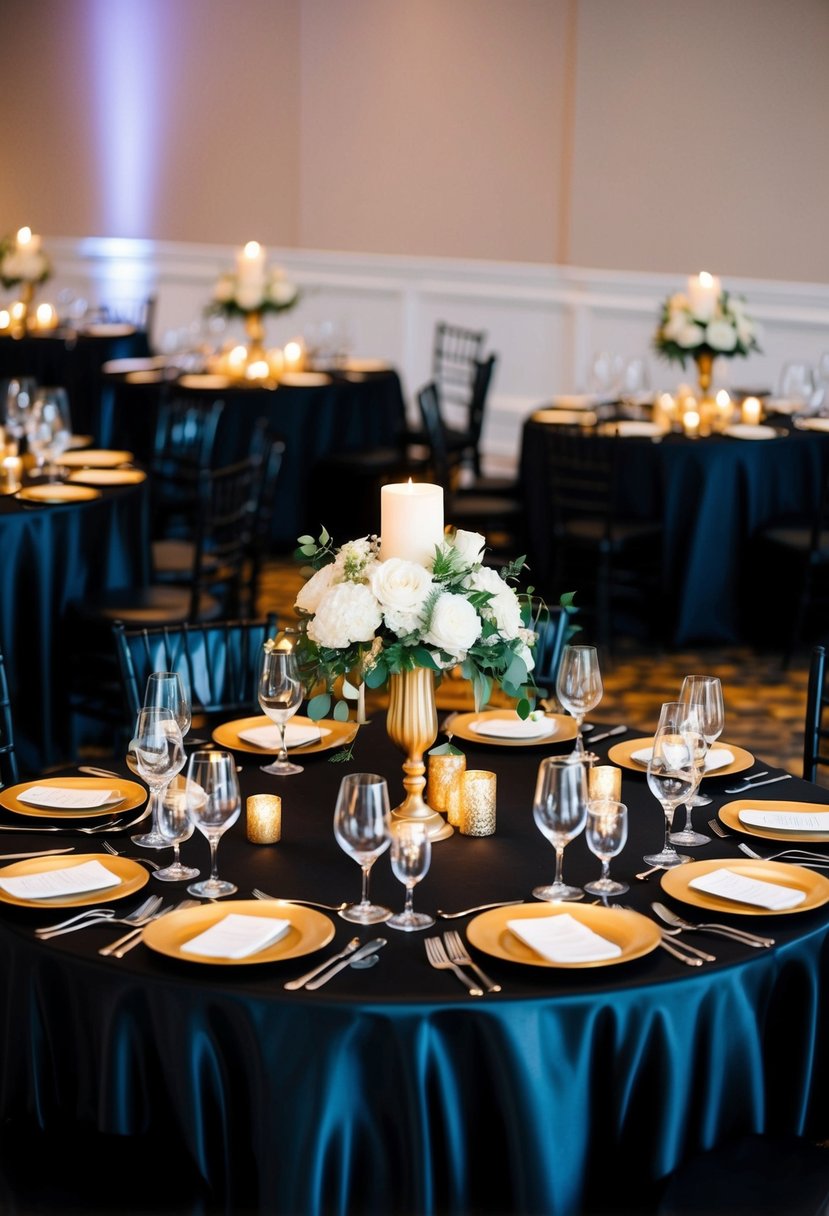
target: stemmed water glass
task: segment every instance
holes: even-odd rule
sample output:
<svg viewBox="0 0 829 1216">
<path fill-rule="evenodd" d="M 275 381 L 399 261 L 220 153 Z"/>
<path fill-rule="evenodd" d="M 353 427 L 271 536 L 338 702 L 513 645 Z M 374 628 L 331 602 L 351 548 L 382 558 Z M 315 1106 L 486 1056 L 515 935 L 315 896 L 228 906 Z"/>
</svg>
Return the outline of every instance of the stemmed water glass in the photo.
<svg viewBox="0 0 829 1216">
<path fill-rule="evenodd" d="M 217 851 L 220 838 L 240 816 L 241 798 L 235 761 L 232 755 L 224 750 L 194 751 L 189 760 L 185 790 L 188 813 L 195 826 L 207 839 L 210 847 L 211 871 L 209 878 L 188 886 L 187 893 L 211 899 L 235 893 L 238 888 L 232 883 L 218 878 Z"/>
<path fill-rule="evenodd" d="M 556 694 L 560 703 L 576 720 L 577 732 L 574 753 L 581 756 L 585 753 L 582 735 L 582 724 L 587 713 L 598 705 L 602 698 L 603 688 L 596 647 L 586 645 L 569 645 L 564 647 L 559 667 L 556 684 Z"/>
<path fill-rule="evenodd" d="M 303 768 L 289 760 L 285 737 L 286 723 L 297 711 L 302 702 L 303 692 L 296 656 L 292 650 L 282 650 L 277 647 L 264 650 L 259 681 L 258 700 L 263 712 L 280 728 L 281 744 L 277 759 L 267 766 L 260 766 L 262 771 L 271 775 L 284 776 L 302 772 Z"/>
<path fill-rule="evenodd" d="M 706 744 L 706 750 L 712 746 L 722 733 L 725 724 L 724 705 L 721 682 L 718 677 L 702 675 L 689 675 L 684 678 L 679 697 L 680 702 L 697 707 L 699 725 Z M 711 798 L 696 792 L 690 806 L 703 806 L 711 803 Z M 706 843 L 707 838 L 694 843 Z M 685 826 L 690 825 L 690 818 Z"/>
<path fill-rule="evenodd" d="M 586 770 L 582 758 L 574 753 L 568 756 L 544 758 L 539 766 L 534 797 L 533 814 L 536 825 L 545 837 L 553 844 L 556 855 L 556 872 L 553 884 L 534 888 L 532 893 L 536 898 L 549 901 L 574 901 L 583 898 L 583 889 L 564 884 L 562 877 L 563 852 L 566 845 L 585 828 L 588 804 Z"/>
<path fill-rule="evenodd" d="M 153 877 L 163 881 L 179 881 L 197 878 L 200 870 L 183 864 L 180 860 L 180 844 L 193 835 L 194 824 L 188 812 L 187 792 L 187 780 L 179 775 L 170 784 L 164 791 L 158 803 L 157 814 L 158 829 L 168 844 L 172 844 L 174 851 L 173 861 L 167 866 L 153 872 Z"/>
<path fill-rule="evenodd" d="M 166 707 L 144 707 L 139 711 L 133 743 L 133 752 L 138 773 L 149 787 L 152 812 L 152 828 L 145 838 L 160 842 L 152 844 L 148 847 L 168 848 L 171 842 L 159 832 L 158 823 L 159 807 L 163 792 L 172 780 L 184 768 L 185 756 L 180 729 L 171 710 Z M 141 842 L 141 838 L 132 837 L 134 841 Z"/>
<path fill-rule="evenodd" d="M 4 417 L 3 422 L 7 437 L 19 444 L 26 432 L 26 418 L 37 390 L 37 383 L 34 377 L 20 376 L 3 382 Z"/>
<path fill-rule="evenodd" d="M 47 481 L 52 482 L 58 480 L 58 469 L 55 462 L 68 448 L 72 433 L 68 393 L 64 387 L 41 387 L 36 392 L 26 422 L 30 448 L 34 452 L 39 468 L 42 456 L 47 463 L 44 471 Z"/>
<path fill-rule="evenodd" d="M 585 836 L 588 848 L 601 862 L 601 874 L 599 878 L 584 885 L 584 891 L 603 897 L 622 894 L 629 890 L 628 884 L 609 878 L 609 861 L 621 852 L 627 840 L 628 830 L 627 805 L 615 800 L 591 800 L 588 806 Z"/>
<path fill-rule="evenodd" d="M 369 902 L 369 877 L 371 868 L 376 860 L 390 845 L 391 835 L 388 785 L 384 777 L 369 773 L 351 773 L 342 779 L 338 793 L 334 815 L 334 833 L 339 846 L 360 865 L 362 873 L 362 892 L 360 901 L 339 911 L 339 916 L 348 921 L 363 924 L 372 924 L 388 920 L 392 914 L 390 909 Z"/>
<path fill-rule="evenodd" d="M 415 913 L 412 908 L 414 887 L 428 873 L 431 857 L 431 842 L 424 824 L 414 821 L 403 821 L 393 826 L 391 841 L 391 865 L 394 875 L 406 888 L 405 905 L 403 911 L 392 916 L 388 921 L 388 926 L 405 931 L 413 931 L 427 928 L 435 924 L 435 918 L 425 913 Z"/>
<path fill-rule="evenodd" d="M 144 697 L 144 707 L 166 709 L 175 721 L 183 739 L 189 730 L 191 723 L 191 708 L 190 699 L 181 676 L 175 672 L 153 672 L 147 678 Z M 158 829 L 157 805 L 150 832 L 135 835 L 131 838 L 132 842 L 142 847 L 159 849 L 169 847 L 171 842 Z M 135 755 L 134 741 L 133 739 L 128 755 Z M 184 755 L 182 742 L 182 757 Z"/>
<path fill-rule="evenodd" d="M 687 802 L 698 786 L 701 771 L 696 758 L 699 747 L 699 729 L 692 709 L 678 701 L 663 704 L 647 768 L 647 782 L 650 790 L 662 806 L 665 819 L 665 832 L 663 848 L 657 853 L 645 855 L 644 860 L 649 866 L 669 868 L 690 860 L 686 855 L 678 854 L 672 843 L 670 834 L 676 807 Z"/>
</svg>

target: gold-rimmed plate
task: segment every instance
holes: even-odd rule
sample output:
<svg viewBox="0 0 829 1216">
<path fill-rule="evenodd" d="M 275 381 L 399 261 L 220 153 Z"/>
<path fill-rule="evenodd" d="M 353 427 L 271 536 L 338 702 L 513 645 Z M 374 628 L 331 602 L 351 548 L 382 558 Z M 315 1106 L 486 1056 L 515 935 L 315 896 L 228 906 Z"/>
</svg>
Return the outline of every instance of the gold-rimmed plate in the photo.
<svg viewBox="0 0 829 1216">
<path fill-rule="evenodd" d="M 580 969 L 617 965 L 647 955 L 659 945 L 661 934 L 657 924 L 639 913 L 617 908 L 576 904 L 544 906 L 534 903 L 492 909 L 478 915 L 468 924 L 467 937 L 472 945 L 487 954 L 506 961 L 547 968 Z M 564 963 L 553 962 L 538 954 L 508 928 L 509 920 L 550 917 L 567 913 L 591 930 L 621 948 L 621 954 L 613 958 L 595 961 Z"/>
<path fill-rule="evenodd" d="M 334 719 L 321 719 L 315 722 L 306 717 L 296 716 L 290 720 L 294 724 L 320 728 L 329 732 L 315 742 L 289 748 L 291 755 L 310 755 L 346 745 L 354 739 L 359 728 L 356 722 L 340 722 Z M 277 748 L 263 748 L 241 738 L 239 733 L 264 726 L 274 726 L 270 719 L 263 715 L 233 721 L 219 725 L 212 732 L 212 739 L 223 748 L 266 756 L 276 755 Z"/>
<path fill-rule="evenodd" d="M 147 925 L 143 937 L 144 944 L 156 952 L 191 963 L 231 966 L 271 963 L 299 957 L 323 948 L 333 939 L 335 930 L 330 918 L 312 909 L 289 903 L 276 905 L 257 900 L 226 900 L 173 912 Z M 276 941 L 256 953 L 243 958 L 227 958 L 193 954 L 182 950 L 186 943 L 215 924 L 229 914 L 236 914 L 287 920 L 291 923 L 290 929 Z"/>
<path fill-rule="evenodd" d="M 633 753 L 651 746 L 654 739 L 650 736 L 624 741 L 616 744 L 609 749 L 608 758 L 610 762 L 635 772 L 646 773 L 647 765 L 633 758 Z M 724 748 L 731 752 L 734 758 L 730 763 L 703 774 L 703 779 L 718 778 L 745 771 L 754 764 L 754 756 L 747 750 L 719 739 L 714 746 L 718 748 Z"/>
<path fill-rule="evenodd" d="M 555 729 L 552 733 L 516 738 L 486 734 L 473 730 L 471 725 L 478 721 L 507 721 L 515 719 L 515 712 L 508 709 L 496 709 L 479 712 L 459 713 L 451 722 L 451 734 L 469 742 L 500 747 L 523 747 L 555 744 L 574 739 L 577 733 L 576 720 L 568 715 L 546 714 L 545 719 L 554 724 Z"/>
<path fill-rule="evenodd" d="M 829 831 L 799 831 L 791 829 L 780 829 L 744 823 L 739 817 L 740 811 L 755 809 L 767 811 L 777 811 L 794 814 L 815 813 L 829 813 L 829 804 L 782 801 L 765 802 L 754 799 L 738 799 L 723 805 L 718 812 L 719 817 L 726 826 L 747 835 L 785 842 L 821 842 L 829 845 Z"/>
<path fill-rule="evenodd" d="M 804 912 L 820 907 L 829 901 L 829 878 L 793 864 L 744 858 L 738 860 L 721 858 L 706 861 L 688 862 L 665 871 L 660 878 L 662 889 L 677 900 L 712 912 L 759 916 L 780 915 Z M 741 903 L 703 892 L 690 886 L 691 880 L 713 873 L 720 869 L 727 869 L 744 877 L 776 884 L 780 886 L 804 892 L 806 899 L 794 907 L 774 910 Z"/>
<path fill-rule="evenodd" d="M 68 479 L 70 483 L 99 487 L 104 487 L 139 484 L 146 480 L 146 474 L 143 470 L 131 468 L 84 468 L 71 473 Z"/>
<path fill-rule="evenodd" d="M 100 490 L 86 486 L 63 483 L 50 483 L 42 485 L 34 485 L 25 487 L 17 493 L 17 497 L 23 501 L 36 503 L 57 505 L 69 503 L 76 503 L 95 500 L 101 497 Z"/>
<path fill-rule="evenodd" d="M 98 818 L 111 815 L 113 811 L 126 812 L 141 806 L 145 803 L 147 796 L 145 788 L 137 783 L 121 777 L 104 778 L 92 777 L 60 777 L 38 779 L 17 784 L 0 790 L 0 806 L 13 813 L 29 817 L 56 819 Z M 103 806 L 87 809 L 46 807 L 40 808 L 33 804 L 21 801 L 19 795 L 37 786 L 47 786 L 80 790 L 113 790 L 113 800 Z"/>
<path fill-rule="evenodd" d="M 84 450 L 64 452 L 58 459 L 56 463 L 66 467 L 75 468 L 93 467 L 100 468 L 112 468 L 124 464 L 129 464 L 134 460 L 134 455 L 131 451 L 121 450 L 97 449 L 84 449 Z"/>
<path fill-rule="evenodd" d="M 1 878 L 20 877 L 66 869 L 93 861 L 98 862 L 120 880 L 114 887 L 81 892 L 74 895 L 43 899 L 27 899 L 16 897 L 0 889 L 0 902 L 16 906 L 44 908 L 62 908 L 81 907 L 107 903 L 127 898 L 145 886 L 149 879 L 149 871 L 137 862 L 129 858 L 98 853 L 35 858 L 13 863 L 0 869 Z"/>
</svg>

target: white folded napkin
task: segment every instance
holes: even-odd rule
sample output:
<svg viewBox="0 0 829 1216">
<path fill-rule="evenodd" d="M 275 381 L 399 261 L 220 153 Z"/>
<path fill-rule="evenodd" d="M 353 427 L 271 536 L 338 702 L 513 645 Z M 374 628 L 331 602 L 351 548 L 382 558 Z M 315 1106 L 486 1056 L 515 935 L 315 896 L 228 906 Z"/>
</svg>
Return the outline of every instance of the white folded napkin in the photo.
<svg viewBox="0 0 829 1216">
<path fill-rule="evenodd" d="M 285 737 L 287 748 L 294 748 L 317 742 L 325 735 L 329 734 L 330 730 L 313 725 L 287 723 Z M 239 732 L 239 738 L 267 750 L 279 750 L 281 742 L 281 732 L 276 724 L 247 729 Z"/>
<path fill-rule="evenodd" d="M 282 937 L 291 928 L 291 920 L 239 914 L 228 914 L 204 931 L 182 945 L 181 952 L 213 957 L 242 958 L 258 952 Z"/>
<path fill-rule="evenodd" d="M 544 717 L 536 719 L 530 718 L 522 720 L 517 715 L 513 718 L 476 719 L 470 723 L 470 728 L 474 733 L 489 736 L 514 739 L 536 738 L 554 734 L 556 730 L 556 722 Z"/>
<path fill-rule="evenodd" d="M 621 947 L 605 939 L 569 914 L 563 913 L 558 915 L 533 917 L 507 921 L 507 927 L 538 954 L 552 962 L 573 963 L 599 961 L 619 957 L 622 952 Z"/>
<path fill-rule="evenodd" d="M 821 812 L 800 812 L 747 808 L 739 811 L 738 817 L 741 822 L 751 826 L 803 832 L 824 832 L 829 834 L 829 811 Z"/>
<path fill-rule="evenodd" d="M 733 763 L 734 759 L 733 753 L 724 747 L 714 747 L 707 753 L 705 763 L 705 773 L 711 772 Z M 652 746 L 631 752 L 631 758 L 645 766 L 649 763 L 652 753 Z"/>
<path fill-rule="evenodd" d="M 95 860 L 75 866 L 0 879 L 0 888 L 16 898 L 27 899 L 45 899 L 70 896 L 81 893 L 120 885 L 122 880 L 99 861 Z"/>
<path fill-rule="evenodd" d="M 707 893 L 735 902 L 752 905 L 776 911 L 797 906 L 806 899 L 806 893 L 783 885 L 745 876 L 725 868 L 723 868 L 690 880 L 689 886 Z"/>
<path fill-rule="evenodd" d="M 645 420 L 618 420 L 613 426 L 617 434 L 621 437 L 654 437 L 662 435 L 665 431 L 656 423 Z"/>
<path fill-rule="evenodd" d="M 67 787 L 38 785 L 31 787 L 17 796 L 19 801 L 43 807 L 67 809 L 89 809 L 104 805 L 117 797 L 117 791 L 110 789 L 86 789 Z"/>
</svg>

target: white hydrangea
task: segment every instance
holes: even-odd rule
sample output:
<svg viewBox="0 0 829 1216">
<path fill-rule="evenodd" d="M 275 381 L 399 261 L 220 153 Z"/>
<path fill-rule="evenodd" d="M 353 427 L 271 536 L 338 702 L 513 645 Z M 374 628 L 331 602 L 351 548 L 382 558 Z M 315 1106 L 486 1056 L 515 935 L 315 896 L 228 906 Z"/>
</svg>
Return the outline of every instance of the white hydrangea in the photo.
<svg viewBox="0 0 829 1216">
<path fill-rule="evenodd" d="M 322 598 L 317 607 L 315 615 L 308 625 L 308 636 L 322 647 L 334 649 L 343 649 L 355 643 L 371 641 L 382 622 L 382 615 L 378 602 L 368 586 L 360 583 L 343 582 L 334 584 Z"/>
<path fill-rule="evenodd" d="M 295 606 L 299 611 L 312 614 L 316 612 L 323 597 L 328 591 L 332 584 L 336 573 L 334 565 L 330 563 L 314 573 L 301 589 L 295 601 Z"/>
</svg>

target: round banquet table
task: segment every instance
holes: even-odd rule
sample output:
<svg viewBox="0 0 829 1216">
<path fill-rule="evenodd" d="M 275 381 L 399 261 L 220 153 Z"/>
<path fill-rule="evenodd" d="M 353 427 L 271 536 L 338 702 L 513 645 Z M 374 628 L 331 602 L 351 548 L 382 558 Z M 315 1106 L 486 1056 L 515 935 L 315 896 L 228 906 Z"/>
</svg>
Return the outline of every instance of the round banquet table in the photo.
<svg viewBox="0 0 829 1216">
<path fill-rule="evenodd" d="M 379 372 L 337 371 L 268 387 L 231 382 L 216 388 L 215 377 L 188 375 L 173 380 L 164 369 L 142 373 L 105 373 L 101 426 L 101 444 L 129 448 L 142 460 L 151 460 L 158 407 L 165 393 L 207 403 L 220 398 L 224 403 L 215 444 L 214 464 L 225 465 L 246 455 L 257 419 L 266 418 L 269 430 L 285 440 L 286 449 L 276 491 L 271 532 L 272 548 L 283 551 L 294 549 L 298 535 L 332 522 L 318 519 L 321 490 L 318 468 L 327 456 L 376 448 L 396 448 L 405 432 L 405 406 L 399 375 L 391 368 Z M 354 487 L 342 486 L 344 496 Z"/>
<path fill-rule="evenodd" d="M 100 927 L 38 943 L 31 929 L 61 918 L 42 909 L 0 907 L 0 962 L 8 979 L 0 991 L 0 1010 L 9 1043 L 0 1084 L 0 1115 L 29 1114 L 49 1129 L 77 1120 L 111 1133 L 137 1134 L 159 1124 L 172 1128 L 227 1211 L 335 1214 L 513 1212 L 565 1214 L 635 1208 L 682 1159 L 743 1132 L 826 1135 L 829 1128 L 829 927 L 826 906 L 795 915 L 717 917 L 774 936 L 774 949 L 753 949 L 716 937 L 693 938 L 718 959 L 698 969 L 684 966 L 659 949 L 619 966 L 578 969 L 537 968 L 478 953 L 478 961 L 502 986 L 502 993 L 469 997 L 454 976 L 428 967 L 422 938 L 380 926 L 357 929 L 364 941 L 383 934 L 389 941 L 373 970 L 346 969 L 319 991 L 285 991 L 283 982 L 306 972 L 317 956 L 250 966 L 189 963 L 140 946 L 118 961 L 97 954 L 117 933 Z M 400 761 L 379 715 L 359 733 L 351 763 L 329 763 L 331 752 L 305 757 L 303 774 L 279 780 L 260 773 L 258 757 L 240 753 L 242 793 L 279 792 L 283 801 L 283 838 L 273 847 L 248 844 L 241 816 L 219 845 L 219 872 L 237 883 L 242 899 L 256 886 L 274 895 L 336 902 L 359 894 L 359 869 L 336 845 L 331 826 L 336 791 L 344 772 L 355 769 L 386 774 L 393 797 L 402 793 Z M 538 760 L 556 745 L 514 748 L 464 744 L 469 766 L 491 768 L 498 776 L 498 832 L 481 840 L 455 835 L 433 847 L 431 870 L 414 894 L 416 909 L 456 909 L 491 900 L 528 899 L 534 883 L 552 880 L 554 854 L 533 825 L 531 802 Z M 630 839 L 610 873 L 632 883 L 623 901 L 644 912 L 660 893 L 657 880 L 635 882 L 643 856 L 662 841 L 662 813 L 639 774 L 625 769 L 622 794 L 630 809 Z M 404 893 L 384 856 L 373 867 L 371 895 L 395 909 Z M 566 880 L 582 884 L 599 872 L 581 837 L 566 847 Z M 794 779 L 785 783 L 786 798 L 827 801 L 827 792 Z M 207 844 L 200 835 L 182 845 L 182 860 L 206 868 Z M 740 857 L 733 836 L 694 851 L 697 857 Z M 345 946 L 357 928 L 332 915 L 336 934 L 325 955 Z M 710 777 L 705 784 L 720 807 L 729 779 Z M 100 851 L 96 838 L 80 837 L 79 850 Z M 773 800 L 775 786 L 757 790 L 758 804 Z M 9 835 L 18 848 L 42 838 Z M 465 930 L 467 919 L 437 925 Z"/>
<path fill-rule="evenodd" d="M 142 584 L 149 576 L 149 524 L 146 482 L 135 485 L 103 489 L 98 500 L 56 505 L 26 503 L 13 496 L 0 497 L 0 644 L 4 655 L 14 715 L 16 749 L 22 771 L 33 772 L 73 755 L 69 706 L 69 656 L 72 644 L 64 628 L 68 605 L 89 593 Z"/>
<path fill-rule="evenodd" d="M 792 429 L 780 421 L 781 436 L 775 440 L 755 441 L 719 436 L 693 440 L 675 432 L 657 441 L 650 438 L 595 435 L 596 445 L 620 444 L 617 472 L 616 503 L 623 517 L 662 523 L 662 584 L 670 625 L 665 634 L 675 646 L 763 640 L 766 631 L 763 613 L 769 590 L 779 585 L 778 570 L 757 567 L 748 542 L 758 529 L 784 516 L 810 517 L 819 502 L 822 472 L 829 448 L 825 435 Z M 537 584 L 553 597 L 565 589 L 550 587 L 554 560 L 550 547 L 550 516 L 545 445 L 556 426 L 529 417 L 522 428 L 521 478 L 526 508 L 529 564 Z"/>
</svg>

